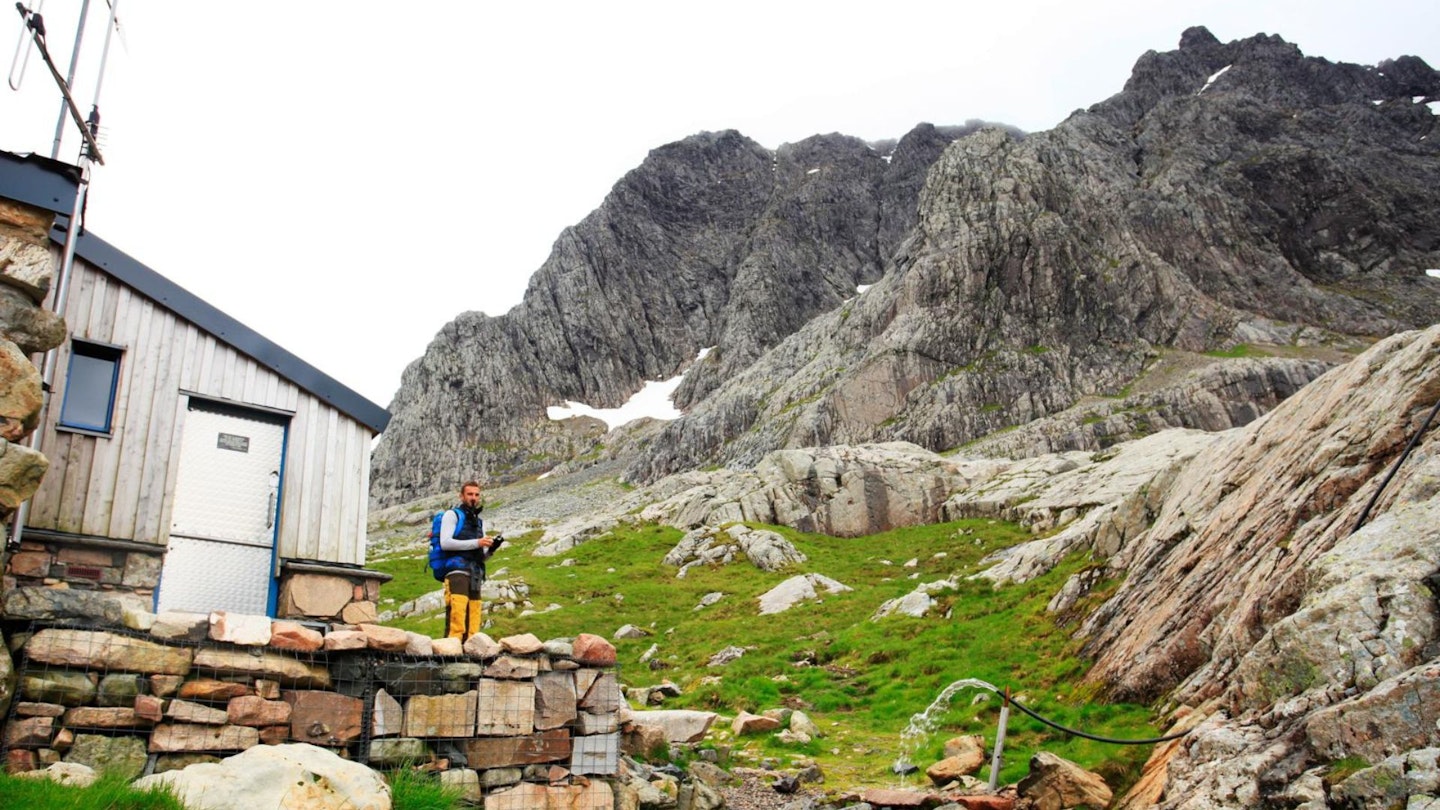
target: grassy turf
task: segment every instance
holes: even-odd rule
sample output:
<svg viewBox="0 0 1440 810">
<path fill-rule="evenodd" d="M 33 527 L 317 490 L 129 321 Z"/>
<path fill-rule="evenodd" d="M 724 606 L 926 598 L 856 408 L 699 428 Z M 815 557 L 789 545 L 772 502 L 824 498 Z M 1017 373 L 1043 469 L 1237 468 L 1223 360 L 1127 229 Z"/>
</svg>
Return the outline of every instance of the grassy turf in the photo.
<svg viewBox="0 0 1440 810">
<path fill-rule="evenodd" d="M 183 805 L 169 793 L 162 790 L 152 791 L 141 791 L 130 788 L 127 780 L 118 776 L 103 776 L 93 784 L 84 788 L 58 784 L 47 779 L 24 779 L 0 773 L 0 810 L 184 810 Z"/>
<path fill-rule="evenodd" d="M 1066 725 L 1109 737 L 1148 737 L 1157 733 L 1144 706 L 1100 704 L 1080 681 L 1088 665 L 1076 656 L 1072 624 L 1061 628 L 1044 607 L 1066 578 L 1093 563 L 1077 556 L 1034 582 L 997 589 L 964 577 L 979 570 L 983 555 L 1031 538 L 1024 528 L 993 520 L 970 520 L 840 539 L 773 527 L 810 558 L 795 570 L 767 574 L 742 561 L 726 566 L 692 568 L 683 580 L 659 561 L 682 536 L 675 528 L 651 525 L 621 529 L 557 557 L 532 557 L 536 535 L 518 537 L 490 563 L 492 576 L 525 582 L 536 611 L 556 603 L 560 608 L 525 616 L 486 607 L 493 638 L 528 632 L 547 640 L 587 632 L 609 637 L 625 623 L 650 631 L 648 638 L 615 641 L 626 686 L 646 686 L 672 679 L 685 693 L 665 703 L 666 708 L 709 708 L 725 715 L 787 706 L 803 708 L 827 735 L 804 746 L 780 744 L 772 736 L 732 739 L 727 726 L 716 723 L 706 744 L 730 748 L 738 763 L 770 757 L 783 765 L 808 756 L 820 763 L 829 787 L 896 783 L 890 768 L 902 752 L 901 732 L 948 684 L 966 677 L 1013 689 L 1029 707 Z M 1150 748 L 1101 745 L 1055 731 L 1012 711 L 1001 778 L 1006 783 L 1025 775 L 1029 756 L 1042 748 L 1099 771 L 1115 786 L 1133 781 Z M 912 760 L 924 768 L 941 757 L 944 739 L 959 734 L 981 734 L 993 745 L 1001 700 L 984 690 L 968 689 L 936 712 L 935 732 L 910 744 Z M 821 573 L 855 589 L 799 605 L 775 616 L 758 616 L 757 597 L 790 576 L 806 572 Z M 419 545 L 410 552 L 369 564 L 396 576 L 381 595 L 401 602 L 438 587 L 423 569 Z M 938 604 L 925 618 L 870 619 L 882 602 L 954 575 L 958 585 L 933 594 Z M 404 619 L 394 624 L 434 636 L 442 633 L 439 615 Z M 743 657 L 721 667 L 707 667 L 708 659 L 729 644 L 747 649 Z M 702 597 L 715 591 L 726 595 L 713 606 L 696 609 Z M 1088 600 L 1090 608 L 1119 583 L 1110 582 Z M 653 645 L 656 649 L 647 665 L 640 660 Z"/>
</svg>

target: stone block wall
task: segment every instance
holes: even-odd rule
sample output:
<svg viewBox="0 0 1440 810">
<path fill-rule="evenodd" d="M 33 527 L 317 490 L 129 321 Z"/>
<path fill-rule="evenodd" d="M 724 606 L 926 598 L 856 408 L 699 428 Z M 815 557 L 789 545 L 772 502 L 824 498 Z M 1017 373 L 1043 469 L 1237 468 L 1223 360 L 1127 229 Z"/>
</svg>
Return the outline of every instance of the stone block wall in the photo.
<svg viewBox="0 0 1440 810">
<path fill-rule="evenodd" d="M 19 547 L 11 552 L 5 568 L 5 589 L 7 593 L 18 587 L 36 587 L 93 589 L 106 592 L 125 591 L 147 599 L 152 598 L 159 581 L 163 549 L 135 544 L 112 543 L 102 546 L 52 540 L 38 533 L 27 533 Z M 39 616 L 23 616 L 17 618 L 51 618 Z"/>
<path fill-rule="evenodd" d="M 41 306 L 49 292 L 54 272 L 49 237 L 54 214 L 0 197 L 0 521 L 7 520 L 20 503 L 33 495 L 49 465 L 44 456 L 20 444 L 37 426 L 43 401 L 40 371 L 28 356 L 42 353 L 61 344 L 67 335 L 63 319 Z"/>
<path fill-rule="evenodd" d="M 560 791 L 567 800 L 591 797 L 566 807 L 613 807 L 612 792 L 594 790 L 594 781 L 617 775 L 620 768 L 623 699 L 611 644 L 595 636 L 545 642 L 528 635 L 493 640 L 481 634 L 463 645 L 373 625 L 332 626 L 326 634 L 297 623 L 220 613 L 160 615 L 143 630 L 51 625 L 15 635 L 17 690 L 0 738 L 6 768 L 12 772 L 42 768 L 58 761 L 77 762 L 132 777 L 223 757 L 257 745 L 306 741 L 378 768 L 423 765 L 491 807 L 535 807 L 532 794 Z"/>
<path fill-rule="evenodd" d="M 152 544 L 74 536 L 31 530 L 6 557 L 0 588 L 0 615 L 6 619 L 49 622 L 70 620 L 85 621 L 98 616 L 117 624 L 121 614 L 149 612 L 159 583 L 166 548 Z M 377 571 L 312 562 L 286 561 L 282 565 L 276 615 L 283 619 L 354 624 L 376 623 L 379 588 L 390 576 Z"/>
<path fill-rule="evenodd" d="M 378 572 L 323 564 L 286 561 L 282 566 L 276 614 L 281 619 L 307 619 L 323 621 L 337 621 L 350 624 L 373 623 L 377 621 L 377 606 L 380 585 L 390 579 L 389 575 Z"/>
</svg>

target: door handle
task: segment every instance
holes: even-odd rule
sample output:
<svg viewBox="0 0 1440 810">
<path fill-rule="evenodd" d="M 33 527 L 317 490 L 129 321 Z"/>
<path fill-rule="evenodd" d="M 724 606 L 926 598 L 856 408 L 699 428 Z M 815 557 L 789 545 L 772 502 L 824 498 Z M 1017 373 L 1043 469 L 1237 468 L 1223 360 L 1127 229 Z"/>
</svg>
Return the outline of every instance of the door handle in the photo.
<svg viewBox="0 0 1440 810">
<path fill-rule="evenodd" d="M 267 506 L 267 521 L 266 530 L 273 530 L 277 513 L 278 499 L 278 472 L 273 470 L 270 476 L 270 484 L 268 501 Z"/>
</svg>

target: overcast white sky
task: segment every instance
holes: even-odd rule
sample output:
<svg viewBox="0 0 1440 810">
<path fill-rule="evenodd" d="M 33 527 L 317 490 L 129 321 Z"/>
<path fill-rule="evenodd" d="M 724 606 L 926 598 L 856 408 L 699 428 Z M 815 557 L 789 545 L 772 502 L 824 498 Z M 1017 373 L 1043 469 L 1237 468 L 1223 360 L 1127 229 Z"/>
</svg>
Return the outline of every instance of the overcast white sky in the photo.
<svg viewBox="0 0 1440 810">
<path fill-rule="evenodd" d="M 515 305 L 561 229 L 582 219 L 650 149 L 700 131 L 734 128 L 770 148 L 818 133 L 840 132 L 868 139 L 897 138 L 921 120 L 945 125 L 981 117 L 1039 131 L 1120 90 L 1136 59 L 1148 49 L 1171 50 L 1187 26 L 1202 23 L 1224 42 L 1262 32 L 1280 34 L 1310 55 L 1366 64 L 1409 53 L 1440 67 L 1440 4 L 1432 0 L 1144 0 L 948 2 L 590 2 L 502 3 L 345 0 L 258 4 L 160 0 L 119 0 L 123 38 L 115 41 L 101 97 L 106 164 L 95 171 L 88 223 L 97 234 L 381 405 L 389 405 L 402 373 L 445 322 L 466 309 L 500 315 Z M 41 63 L 33 59 L 21 93 L 0 85 L 0 150 L 49 154 L 59 98 Z M 68 62 L 80 0 L 48 0 L 43 9 L 57 61 Z M 94 2 L 76 94 L 89 109 L 107 4 Z M 0 43 L 7 71 L 20 31 L 20 14 L 0 7 Z M 78 146 L 72 130 L 58 157 L 74 163 Z"/>
</svg>

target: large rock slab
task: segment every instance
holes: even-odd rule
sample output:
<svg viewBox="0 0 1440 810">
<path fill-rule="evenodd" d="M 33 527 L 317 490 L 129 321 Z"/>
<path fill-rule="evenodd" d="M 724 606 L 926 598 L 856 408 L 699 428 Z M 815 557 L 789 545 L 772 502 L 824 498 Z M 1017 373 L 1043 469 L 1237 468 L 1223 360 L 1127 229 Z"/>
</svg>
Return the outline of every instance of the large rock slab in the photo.
<svg viewBox="0 0 1440 810">
<path fill-rule="evenodd" d="M 500 736 L 527 735 L 535 731 L 535 686 L 527 682 L 480 679 L 478 683 L 478 707 L 476 729 L 475 733 L 481 736 Z"/>
<path fill-rule="evenodd" d="M 248 675 L 275 680 L 286 686 L 301 688 L 329 688 L 331 684 L 330 673 L 325 667 L 306 663 L 278 653 L 263 653 L 257 656 L 246 652 L 221 649 L 207 648 L 196 651 L 194 663 L 195 667 L 227 674 Z"/>
<path fill-rule="evenodd" d="M 791 577 L 758 597 L 760 615 L 770 615 L 783 612 L 803 601 L 819 599 L 822 593 L 835 594 L 853 590 L 852 588 L 826 576 L 812 573 Z"/>
<path fill-rule="evenodd" d="M 426 737 L 465 738 L 471 737 L 476 733 L 478 692 L 470 691 L 462 694 L 452 694 L 433 696 L 416 695 L 410 698 L 405 707 L 402 735 L 409 737 Z"/>
<path fill-rule="evenodd" d="M 712 526 L 702 526 L 688 532 L 662 560 L 663 564 L 679 567 L 678 578 L 683 578 L 691 566 L 728 564 L 738 558 L 744 558 L 761 570 L 773 572 L 804 563 L 808 558 L 782 535 L 772 531 L 756 529 L 739 524 L 720 529 Z"/>
<path fill-rule="evenodd" d="M 535 727 L 540 730 L 559 728 L 570 724 L 577 719 L 577 698 L 574 674 L 570 672 L 550 672 L 539 675 L 534 681 L 536 689 L 536 702 Z"/>
<path fill-rule="evenodd" d="M 514 767 L 542 763 L 567 761 L 572 752 L 571 736 L 566 729 L 553 729 L 532 734 L 503 737 L 473 738 L 462 743 L 469 767 L 483 770 L 495 768 Z"/>
<path fill-rule="evenodd" d="M 311 810 L 391 810 L 390 791 L 380 774 L 361 764 L 344 760 L 333 753 L 313 745 L 292 744 L 255 747 L 217 763 L 204 763 L 144 778 L 134 783 L 141 790 L 161 786 L 172 790 L 190 810 L 253 810 L 257 808 L 289 808 Z"/>
<path fill-rule="evenodd" d="M 303 742 L 328 746 L 338 746 L 358 739 L 361 732 L 363 703 L 361 699 L 323 691 L 302 690 L 282 692 L 282 698 L 292 706 L 290 738 Z"/>
<path fill-rule="evenodd" d="M 1175 697 L 1182 701 L 1199 701 L 1219 693 L 1245 655 L 1268 630 L 1293 612 L 1307 588 L 1312 566 L 1351 533 L 1385 470 L 1400 454 L 1416 429 L 1411 417 L 1432 408 L 1440 379 L 1440 326 L 1383 339 L 1350 364 L 1336 368 L 1250 426 L 1226 434 L 1195 456 L 1155 505 L 1153 526 L 1123 546 L 1111 564 L 1144 574 L 1129 576 L 1110 600 L 1087 619 L 1081 634 L 1089 638 L 1082 653 L 1096 657 L 1087 679 L 1106 685 L 1117 698 L 1145 701 L 1190 680 Z M 1411 462 L 1399 469 L 1371 520 L 1404 504 L 1429 502 L 1432 494 L 1425 482 L 1437 472 L 1429 451 L 1437 434 L 1428 432 Z M 1416 520 L 1417 537 L 1430 538 L 1440 529 Z"/>
<path fill-rule="evenodd" d="M 685 743 L 699 742 L 703 738 L 719 716 L 713 712 L 690 710 L 656 710 L 626 712 L 626 718 L 629 722 L 661 728 L 668 742 Z"/>
<path fill-rule="evenodd" d="M 148 749 L 152 753 L 236 751 L 244 750 L 259 744 L 259 731 L 255 728 L 227 725 L 194 725 L 179 723 L 163 723 L 156 726 L 150 735 Z"/>
<path fill-rule="evenodd" d="M 107 625 L 123 626 L 127 616 L 147 612 L 151 605 L 149 598 L 122 591 L 98 591 L 73 588 L 12 588 L 4 594 L 2 614 L 7 618 L 45 621 L 63 619 L 90 621 L 101 619 Z M 12 451 L 19 446 L 10 445 Z"/>
<path fill-rule="evenodd" d="M 299 573 L 289 577 L 281 586 L 276 614 L 286 618 L 336 618 L 354 597 L 354 588 L 349 582 L 340 577 L 317 574 Z"/>
<path fill-rule="evenodd" d="M 140 776 L 144 769 L 148 755 L 145 741 L 137 737 L 111 737 L 92 734 L 77 734 L 73 743 L 66 753 L 64 761 L 85 765 L 98 773 L 119 775 L 128 781 Z"/>
<path fill-rule="evenodd" d="M 194 652 L 187 648 L 173 647 L 102 631 L 59 629 L 52 628 L 40 631 L 26 643 L 26 655 L 33 660 L 54 665 L 81 667 L 96 666 L 105 669 L 148 674 L 185 675 L 190 671 Z"/>
<path fill-rule="evenodd" d="M 615 775 L 619 768 L 620 737 L 617 733 L 572 738 L 573 747 L 569 768 L 573 773 L 585 775 Z"/>
<path fill-rule="evenodd" d="M 0 437 L 0 507 L 11 510 L 18 508 L 19 504 L 33 497 L 49 467 L 49 460 L 42 454 L 22 444 Z M 63 600 L 47 603 L 42 599 L 19 599 L 11 600 L 7 598 L 4 604 L 6 615 L 15 618 L 41 619 L 66 617 L 67 609 L 59 607 Z M 7 425 L 9 433 L 17 438 L 30 431 L 18 420 L 10 420 L 0 416 L 0 423 Z"/>
<path fill-rule="evenodd" d="M 1030 802 L 1036 810 L 1063 810 L 1082 806 L 1102 808 L 1108 806 L 1112 798 L 1112 792 L 1102 778 L 1081 768 L 1076 764 L 1048 752 L 1043 751 L 1031 757 L 1029 774 L 1017 784 L 1018 795 Z"/>
</svg>

